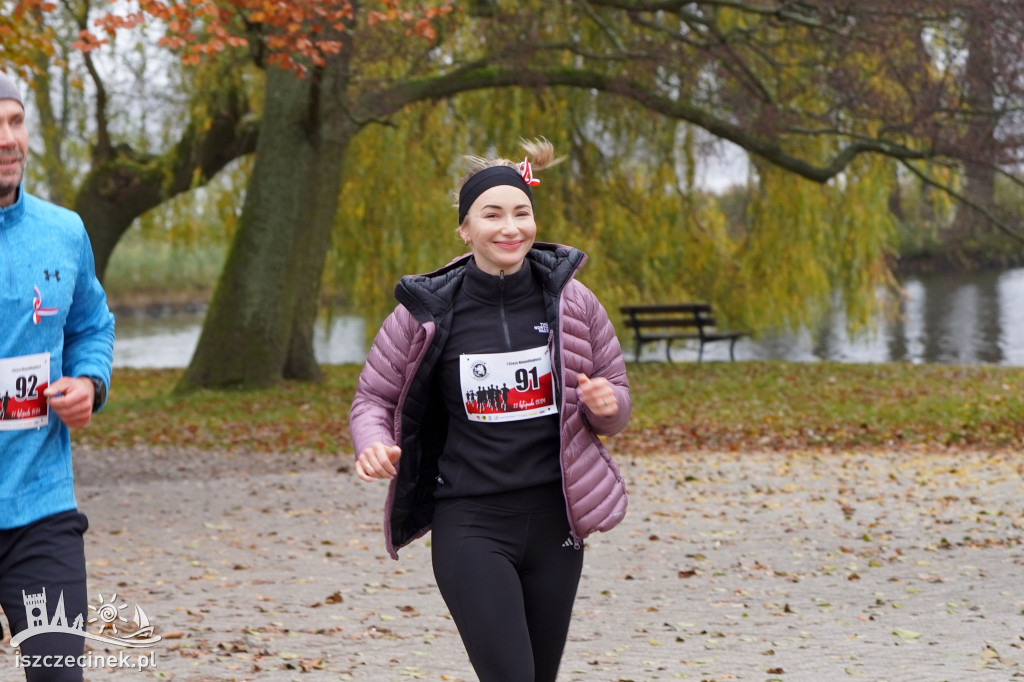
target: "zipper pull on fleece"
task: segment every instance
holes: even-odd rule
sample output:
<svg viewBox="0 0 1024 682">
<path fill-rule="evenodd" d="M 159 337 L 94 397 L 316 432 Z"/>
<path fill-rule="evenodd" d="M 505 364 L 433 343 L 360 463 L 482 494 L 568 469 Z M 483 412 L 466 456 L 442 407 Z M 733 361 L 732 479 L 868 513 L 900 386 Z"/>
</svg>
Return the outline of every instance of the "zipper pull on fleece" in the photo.
<svg viewBox="0 0 1024 682">
<path fill-rule="evenodd" d="M 499 315 L 503 331 L 506 348 L 510 352 L 513 348 L 506 314 L 504 297 L 505 285 L 505 274 L 503 269 L 499 271 L 498 282 L 498 291 L 499 295 L 498 300 Z"/>
</svg>

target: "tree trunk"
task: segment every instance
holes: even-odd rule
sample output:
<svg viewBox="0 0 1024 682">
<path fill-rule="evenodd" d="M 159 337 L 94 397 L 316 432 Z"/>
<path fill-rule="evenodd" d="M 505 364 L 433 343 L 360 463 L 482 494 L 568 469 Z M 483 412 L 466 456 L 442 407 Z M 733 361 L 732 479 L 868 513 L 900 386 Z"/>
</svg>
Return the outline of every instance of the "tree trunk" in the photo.
<svg viewBox="0 0 1024 682">
<path fill-rule="evenodd" d="M 247 120 L 248 106 L 241 96 L 227 98 L 223 108 L 197 133 L 198 124 L 190 124 L 175 147 L 160 156 L 138 154 L 126 145 L 116 145 L 107 159 L 94 159 L 94 164 L 75 196 L 73 208 L 82 218 L 89 235 L 95 258 L 97 276 L 102 280 L 116 244 L 139 216 L 195 186 L 197 169 L 201 183 L 205 183 L 230 162 L 253 151 L 256 147 L 257 127 Z"/>
<path fill-rule="evenodd" d="M 267 73 L 265 106 L 253 168 L 238 229 L 205 319 L 196 351 L 178 389 L 202 387 L 248 387 L 269 386 L 284 378 L 315 380 L 323 376 L 314 355 L 313 338 L 321 281 L 337 206 L 344 154 L 356 127 L 339 113 L 337 74 L 341 68 L 330 66 L 316 78 L 301 79 L 289 72 L 271 68 Z"/>
<path fill-rule="evenodd" d="M 95 258 L 97 276 L 102 280 L 115 246 L 137 217 L 157 206 L 164 200 L 161 177 L 155 165 L 148 166 L 124 159 L 116 159 L 90 171 L 76 195 L 73 208 L 82 218 L 89 235 Z"/>
<path fill-rule="evenodd" d="M 995 111 L 995 69 L 990 36 L 991 20 L 985 8 L 973 10 L 967 27 L 966 104 L 971 114 L 968 118 L 961 148 L 963 152 L 964 178 L 963 194 L 975 206 L 991 209 L 995 204 L 996 144 L 994 132 L 999 118 L 985 113 Z M 960 204 L 952 226 L 946 233 L 944 241 L 948 251 L 970 259 L 968 242 L 991 232 L 985 214 L 970 205 Z"/>
</svg>

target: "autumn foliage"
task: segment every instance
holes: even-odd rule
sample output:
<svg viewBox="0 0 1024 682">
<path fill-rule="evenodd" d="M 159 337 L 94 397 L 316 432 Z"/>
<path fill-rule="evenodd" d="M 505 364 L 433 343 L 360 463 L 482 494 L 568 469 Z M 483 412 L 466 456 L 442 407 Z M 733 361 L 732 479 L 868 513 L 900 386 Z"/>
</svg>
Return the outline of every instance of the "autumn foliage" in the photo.
<svg viewBox="0 0 1024 682">
<path fill-rule="evenodd" d="M 16 67 L 26 65 L 30 60 L 29 55 L 34 53 L 48 55 L 52 54 L 52 33 L 42 20 L 43 15 L 56 9 L 56 4 L 47 0 L 17 0 L 12 4 L 5 0 L 0 2 L 0 64 Z"/>
<path fill-rule="evenodd" d="M 279 2 L 268 0 L 145 0 L 131 5 L 115 1 L 109 2 L 109 9 L 81 30 L 73 48 L 88 52 L 110 43 L 119 32 L 153 24 L 164 25 L 165 31 L 158 43 L 180 55 L 185 64 L 194 65 L 206 57 L 231 49 L 249 49 L 267 64 L 304 74 L 309 67 L 323 67 L 328 58 L 341 50 L 346 32 L 351 30 L 357 19 L 353 3 L 348 0 L 290 0 Z M 429 6 L 397 0 L 382 0 L 363 11 L 359 20 L 371 26 L 384 22 L 400 22 L 406 26 L 406 35 L 433 42 L 437 36 L 433 21 L 452 12 L 451 0 L 444 0 Z M 41 47 L 47 43 L 26 27 L 25 17 L 40 16 L 57 6 L 43 0 L 16 0 L 13 13 L 0 16 L 0 45 L 23 44 L 34 36 Z M 0 58 L 7 51 L 0 48 Z"/>
</svg>

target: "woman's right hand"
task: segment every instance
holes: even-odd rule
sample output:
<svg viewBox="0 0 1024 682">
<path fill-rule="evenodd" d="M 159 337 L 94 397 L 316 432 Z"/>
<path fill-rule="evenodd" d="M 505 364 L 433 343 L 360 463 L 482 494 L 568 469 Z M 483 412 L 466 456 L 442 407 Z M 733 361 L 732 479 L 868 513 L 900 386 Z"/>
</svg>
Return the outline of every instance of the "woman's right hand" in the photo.
<svg viewBox="0 0 1024 682">
<path fill-rule="evenodd" d="M 391 479 L 396 475 L 397 470 L 395 465 L 401 456 L 401 449 L 394 445 L 388 446 L 381 442 L 377 442 L 367 448 L 357 456 L 356 467 L 356 473 L 363 480 L 368 482 L 378 479 Z"/>
</svg>

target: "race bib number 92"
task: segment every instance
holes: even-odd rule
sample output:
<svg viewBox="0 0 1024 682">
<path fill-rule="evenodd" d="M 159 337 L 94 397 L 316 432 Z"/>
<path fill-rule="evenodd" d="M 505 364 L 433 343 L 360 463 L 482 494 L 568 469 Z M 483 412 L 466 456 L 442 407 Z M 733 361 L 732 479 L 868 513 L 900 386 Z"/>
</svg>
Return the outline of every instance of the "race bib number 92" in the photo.
<svg viewBox="0 0 1024 682">
<path fill-rule="evenodd" d="M 48 402 L 43 394 L 48 385 L 50 374 L 50 353 L 29 355 L 0 359 L 0 431 L 39 428 L 48 425 Z"/>
<path fill-rule="evenodd" d="M 463 401 L 469 421 L 498 422 L 524 420 L 558 413 L 554 398 L 553 382 L 549 349 L 545 346 L 527 350 L 488 354 L 465 354 L 460 356 L 460 373 Z"/>
</svg>

